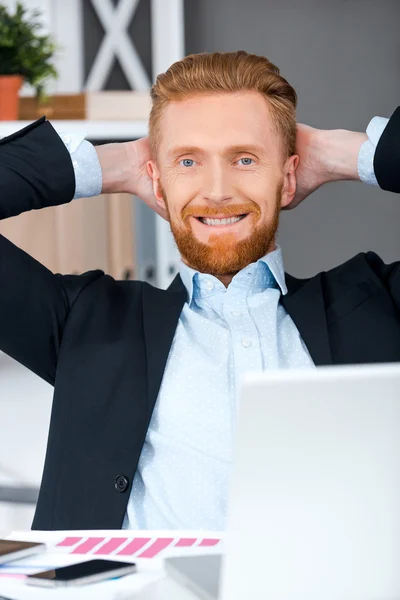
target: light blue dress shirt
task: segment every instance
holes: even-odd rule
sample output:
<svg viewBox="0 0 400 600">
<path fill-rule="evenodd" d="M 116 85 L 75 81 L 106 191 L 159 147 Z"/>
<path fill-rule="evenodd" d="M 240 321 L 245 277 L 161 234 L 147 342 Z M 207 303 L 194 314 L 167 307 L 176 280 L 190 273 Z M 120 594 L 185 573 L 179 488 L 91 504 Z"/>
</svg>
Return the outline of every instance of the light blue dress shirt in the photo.
<svg viewBox="0 0 400 600">
<path fill-rule="evenodd" d="M 388 122 L 388 118 L 374 117 L 369 124 L 366 131 L 368 138 L 361 147 L 358 156 L 358 173 L 361 180 L 365 183 L 378 186 L 378 183 L 374 172 L 373 161 L 376 147 L 383 132 Z"/>
<path fill-rule="evenodd" d="M 180 275 L 189 295 L 181 313 L 169 355 L 163 379 L 135 476 L 123 526 L 129 529 L 200 529 L 223 530 L 225 525 L 228 483 L 236 422 L 238 384 L 243 373 L 279 368 L 314 368 L 313 361 L 294 323 L 280 302 L 280 298 L 287 293 L 281 250 L 277 249 L 238 273 L 227 288 L 214 276 L 197 272 L 181 263 Z M 94 147 L 81 136 L 67 135 L 61 135 L 71 155 L 76 179 L 76 198 L 100 194 L 102 185 L 101 170 Z M 375 147 L 388 120 L 375 117 L 367 128 L 369 139 L 361 147 L 358 158 L 359 178 L 366 183 L 377 184 L 373 168 Z"/>
<path fill-rule="evenodd" d="M 242 375 L 249 372 L 280 368 L 313 368 L 313 362 L 291 318 L 280 303 L 281 294 L 287 293 L 281 250 L 277 249 L 255 263 L 251 264 L 235 275 L 227 289 L 215 276 L 197 272 L 182 263 L 179 273 L 188 292 L 188 299 L 182 310 L 169 355 L 160 390 L 134 479 L 124 527 L 134 529 L 202 529 L 223 530 L 225 522 L 229 472 L 232 456 L 237 410 L 238 387 Z"/>
<path fill-rule="evenodd" d="M 102 172 L 95 147 L 85 139 L 85 134 L 75 134 L 58 132 L 71 156 L 75 177 L 75 190 L 74 199 L 95 196 L 101 194 L 102 184 Z"/>
</svg>

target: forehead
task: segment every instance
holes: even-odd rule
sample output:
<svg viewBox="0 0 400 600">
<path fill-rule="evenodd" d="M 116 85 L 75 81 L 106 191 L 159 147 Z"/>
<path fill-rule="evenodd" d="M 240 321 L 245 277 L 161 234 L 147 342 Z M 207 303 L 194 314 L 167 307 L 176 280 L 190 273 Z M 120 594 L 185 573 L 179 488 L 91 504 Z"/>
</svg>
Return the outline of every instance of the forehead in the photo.
<svg viewBox="0 0 400 600">
<path fill-rule="evenodd" d="M 238 93 L 217 93 L 196 95 L 185 100 L 169 102 L 161 117 L 160 124 L 161 139 L 160 149 L 167 151 L 173 145 L 202 146 L 206 147 L 226 145 L 259 144 L 268 149 L 277 144 L 277 133 L 274 126 L 267 100 L 259 92 L 242 92 Z"/>
</svg>

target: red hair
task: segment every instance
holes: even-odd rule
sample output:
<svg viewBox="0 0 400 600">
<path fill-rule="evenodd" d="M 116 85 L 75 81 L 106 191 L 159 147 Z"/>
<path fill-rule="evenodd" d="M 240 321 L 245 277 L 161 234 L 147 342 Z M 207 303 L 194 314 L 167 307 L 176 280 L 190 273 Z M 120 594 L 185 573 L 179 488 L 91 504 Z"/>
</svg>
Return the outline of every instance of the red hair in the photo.
<svg viewBox="0 0 400 600">
<path fill-rule="evenodd" d="M 293 87 L 281 76 L 278 68 L 265 57 L 250 54 L 244 51 L 220 53 L 204 53 L 190 55 L 172 65 L 166 72 L 159 75 L 151 90 L 152 106 L 149 123 L 149 136 L 152 153 L 155 157 L 160 139 L 160 117 L 168 102 L 183 100 L 191 96 L 204 93 L 232 93 L 242 91 L 255 91 L 261 93 L 268 103 L 275 126 L 282 139 L 285 158 L 295 153 L 296 135 L 296 114 L 297 96 Z"/>
</svg>

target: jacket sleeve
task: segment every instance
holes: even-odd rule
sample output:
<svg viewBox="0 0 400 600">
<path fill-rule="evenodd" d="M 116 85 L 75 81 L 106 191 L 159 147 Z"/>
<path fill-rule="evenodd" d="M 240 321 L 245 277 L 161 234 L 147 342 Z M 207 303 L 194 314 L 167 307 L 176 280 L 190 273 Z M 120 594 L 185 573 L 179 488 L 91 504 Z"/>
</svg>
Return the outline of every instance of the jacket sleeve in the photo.
<svg viewBox="0 0 400 600">
<path fill-rule="evenodd" d="M 53 385 L 54 382 L 59 350 L 66 321 L 72 306 L 79 294 L 93 279 L 99 277 L 99 272 L 75 277 L 64 277 L 54 274 L 4 237 L 0 235 L 0 349 Z M 73 199 L 75 187 L 75 178 L 70 156 L 64 144 L 48 121 L 43 119 L 0 141 L 0 220 L 31 210 L 66 203 Z"/>
<path fill-rule="evenodd" d="M 400 193 L 400 107 L 398 107 L 390 119 L 384 130 L 376 148 L 374 159 L 374 169 L 377 180 L 380 187 L 385 190 Z"/>
</svg>

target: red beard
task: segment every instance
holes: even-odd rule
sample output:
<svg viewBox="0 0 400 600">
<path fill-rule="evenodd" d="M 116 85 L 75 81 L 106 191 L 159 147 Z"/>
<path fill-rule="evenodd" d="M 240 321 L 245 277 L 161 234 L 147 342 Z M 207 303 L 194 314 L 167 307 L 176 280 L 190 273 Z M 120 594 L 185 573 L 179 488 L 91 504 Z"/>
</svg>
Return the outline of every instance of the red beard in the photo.
<svg viewBox="0 0 400 600">
<path fill-rule="evenodd" d="M 280 186 L 277 193 L 276 202 L 271 220 L 262 226 L 257 225 L 261 212 L 259 207 L 254 202 L 217 208 L 200 206 L 191 206 L 184 209 L 182 213 L 183 226 L 172 221 L 167 199 L 165 199 L 171 230 L 182 258 L 187 265 L 200 272 L 211 274 L 215 276 L 234 275 L 248 265 L 256 261 L 275 248 L 275 237 L 279 222 L 280 207 L 282 186 Z M 238 241 L 234 233 L 210 235 L 208 243 L 203 243 L 196 238 L 187 222 L 188 216 L 214 217 L 212 216 L 227 217 L 251 213 L 247 218 L 252 218 L 254 222 L 252 231 L 247 238 Z"/>
</svg>

